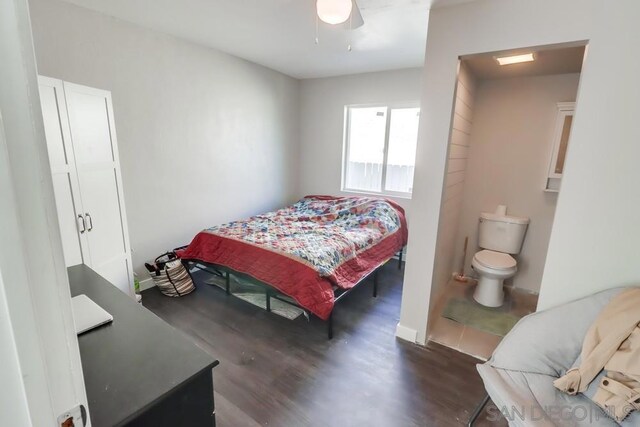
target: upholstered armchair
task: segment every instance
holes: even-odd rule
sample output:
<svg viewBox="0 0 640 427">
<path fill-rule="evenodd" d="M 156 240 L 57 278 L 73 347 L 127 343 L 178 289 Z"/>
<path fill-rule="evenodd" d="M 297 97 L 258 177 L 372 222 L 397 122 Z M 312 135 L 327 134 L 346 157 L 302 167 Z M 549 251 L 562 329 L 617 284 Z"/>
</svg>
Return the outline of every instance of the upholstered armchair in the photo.
<svg viewBox="0 0 640 427">
<path fill-rule="evenodd" d="M 491 408 L 489 417 L 497 418 L 501 413 L 511 426 L 619 426 L 616 422 L 605 414 L 590 398 L 596 391 L 598 379 L 594 380 L 584 394 L 570 396 L 557 390 L 553 385 L 553 381 L 579 362 L 583 340 L 589 328 L 601 310 L 622 288 L 612 289 L 560 306 L 526 316 L 506 335 L 489 360 L 477 367 L 488 395 L 478 407 L 469 421 L 469 427 L 473 424 L 490 397 L 496 406 Z M 640 426 L 640 413 L 634 411 L 621 425 L 625 427 Z"/>
</svg>

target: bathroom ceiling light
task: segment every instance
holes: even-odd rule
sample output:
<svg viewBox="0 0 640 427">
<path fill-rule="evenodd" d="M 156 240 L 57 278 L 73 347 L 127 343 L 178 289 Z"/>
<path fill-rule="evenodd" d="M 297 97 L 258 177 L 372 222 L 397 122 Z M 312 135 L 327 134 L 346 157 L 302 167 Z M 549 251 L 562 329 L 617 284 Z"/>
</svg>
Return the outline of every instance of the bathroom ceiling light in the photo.
<svg viewBox="0 0 640 427">
<path fill-rule="evenodd" d="M 352 14 L 353 4 L 352 0 L 317 0 L 316 4 L 318 17 L 323 21 L 329 24 L 334 25 L 340 24 L 346 22 Z"/>
<path fill-rule="evenodd" d="M 509 56 L 499 57 L 495 57 L 496 61 L 502 66 L 534 61 L 535 58 L 533 53 L 528 53 L 524 54 L 514 55 Z"/>
</svg>

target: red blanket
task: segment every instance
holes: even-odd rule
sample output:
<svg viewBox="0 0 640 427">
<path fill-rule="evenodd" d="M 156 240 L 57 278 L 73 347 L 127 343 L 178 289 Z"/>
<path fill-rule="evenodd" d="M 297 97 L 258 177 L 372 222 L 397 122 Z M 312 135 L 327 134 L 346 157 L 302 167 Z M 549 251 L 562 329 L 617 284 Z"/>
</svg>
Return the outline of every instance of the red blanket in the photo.
<svg viewBox="0 0 640 427">
<path fill-rule="evenodd" d="M 294 205 L 269 213 L 211 228 L 200 232 L 186 249 L 177 253 L 181 258 L 224 266 L 249 275 L 291 297 L 301 306 L 324 320 L 328 318 L 333 308 L 334 300 L 333 286 L 348 290 L 406 245 L 408 235 L 404 210 L 393 201 L 364 197 L 307 196 Z"/>
</svg>

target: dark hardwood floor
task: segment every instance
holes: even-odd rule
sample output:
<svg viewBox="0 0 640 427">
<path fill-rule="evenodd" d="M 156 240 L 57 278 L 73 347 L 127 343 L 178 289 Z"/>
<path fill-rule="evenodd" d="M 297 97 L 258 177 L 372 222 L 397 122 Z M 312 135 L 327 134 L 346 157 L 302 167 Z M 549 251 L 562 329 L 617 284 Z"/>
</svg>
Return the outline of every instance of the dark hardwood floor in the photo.
<svg viewBox="0 0 640 427">
<path fill-rule="evenodd" d="M 165 297 L 155 288 L 143 292 L 143 304 L 173 326 L 190 336 L 199 345 L 221 361 L 214 374 L 217 421 L 220 427 L 271 426 L 275 427 L 336 426 L 406 427 L 417 426 L 458 426 L 466 424 L 468 417 L 484 394 L 482 383 L 475 369 L 476 359 L 437 344 L 429 344 L 426 348 L 396 340 L 394 334 L 399 315 L 403 272 L 397 269 L 397 262 L 392 261 L 381 269 L 378 298 L 372 298 L 372 283 L 364 283 L 338 304 L 334 317 L 335 333 L 333 341 L 327 340 L 325 324 L 316 318 L 308 322 L 303 317 L 290 321 L 257 308 L 214 287 L 201 283 L 202 275 L 195 275 L 197 290 L 190 295 L 177 299 Z M 484 415 L 479 425 L 507 425 L 489 422 Z"/>
</svg>

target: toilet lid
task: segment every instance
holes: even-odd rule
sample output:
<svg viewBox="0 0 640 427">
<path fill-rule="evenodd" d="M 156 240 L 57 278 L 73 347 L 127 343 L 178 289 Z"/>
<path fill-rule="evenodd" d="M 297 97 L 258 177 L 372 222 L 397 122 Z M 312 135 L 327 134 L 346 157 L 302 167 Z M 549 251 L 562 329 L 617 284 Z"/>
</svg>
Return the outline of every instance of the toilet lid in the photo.
<svg viewBox="0 0 640 427">
<path fill-rule="evenodd" d="M 477 262 L 486 267 L 496 269 L 507 269 L 511 268 L 516 267 L 517 263 L 515 259 L 508 254 L 487 250 L 483 250 L 475 254 L 475 258 Z"/>
</svg>

